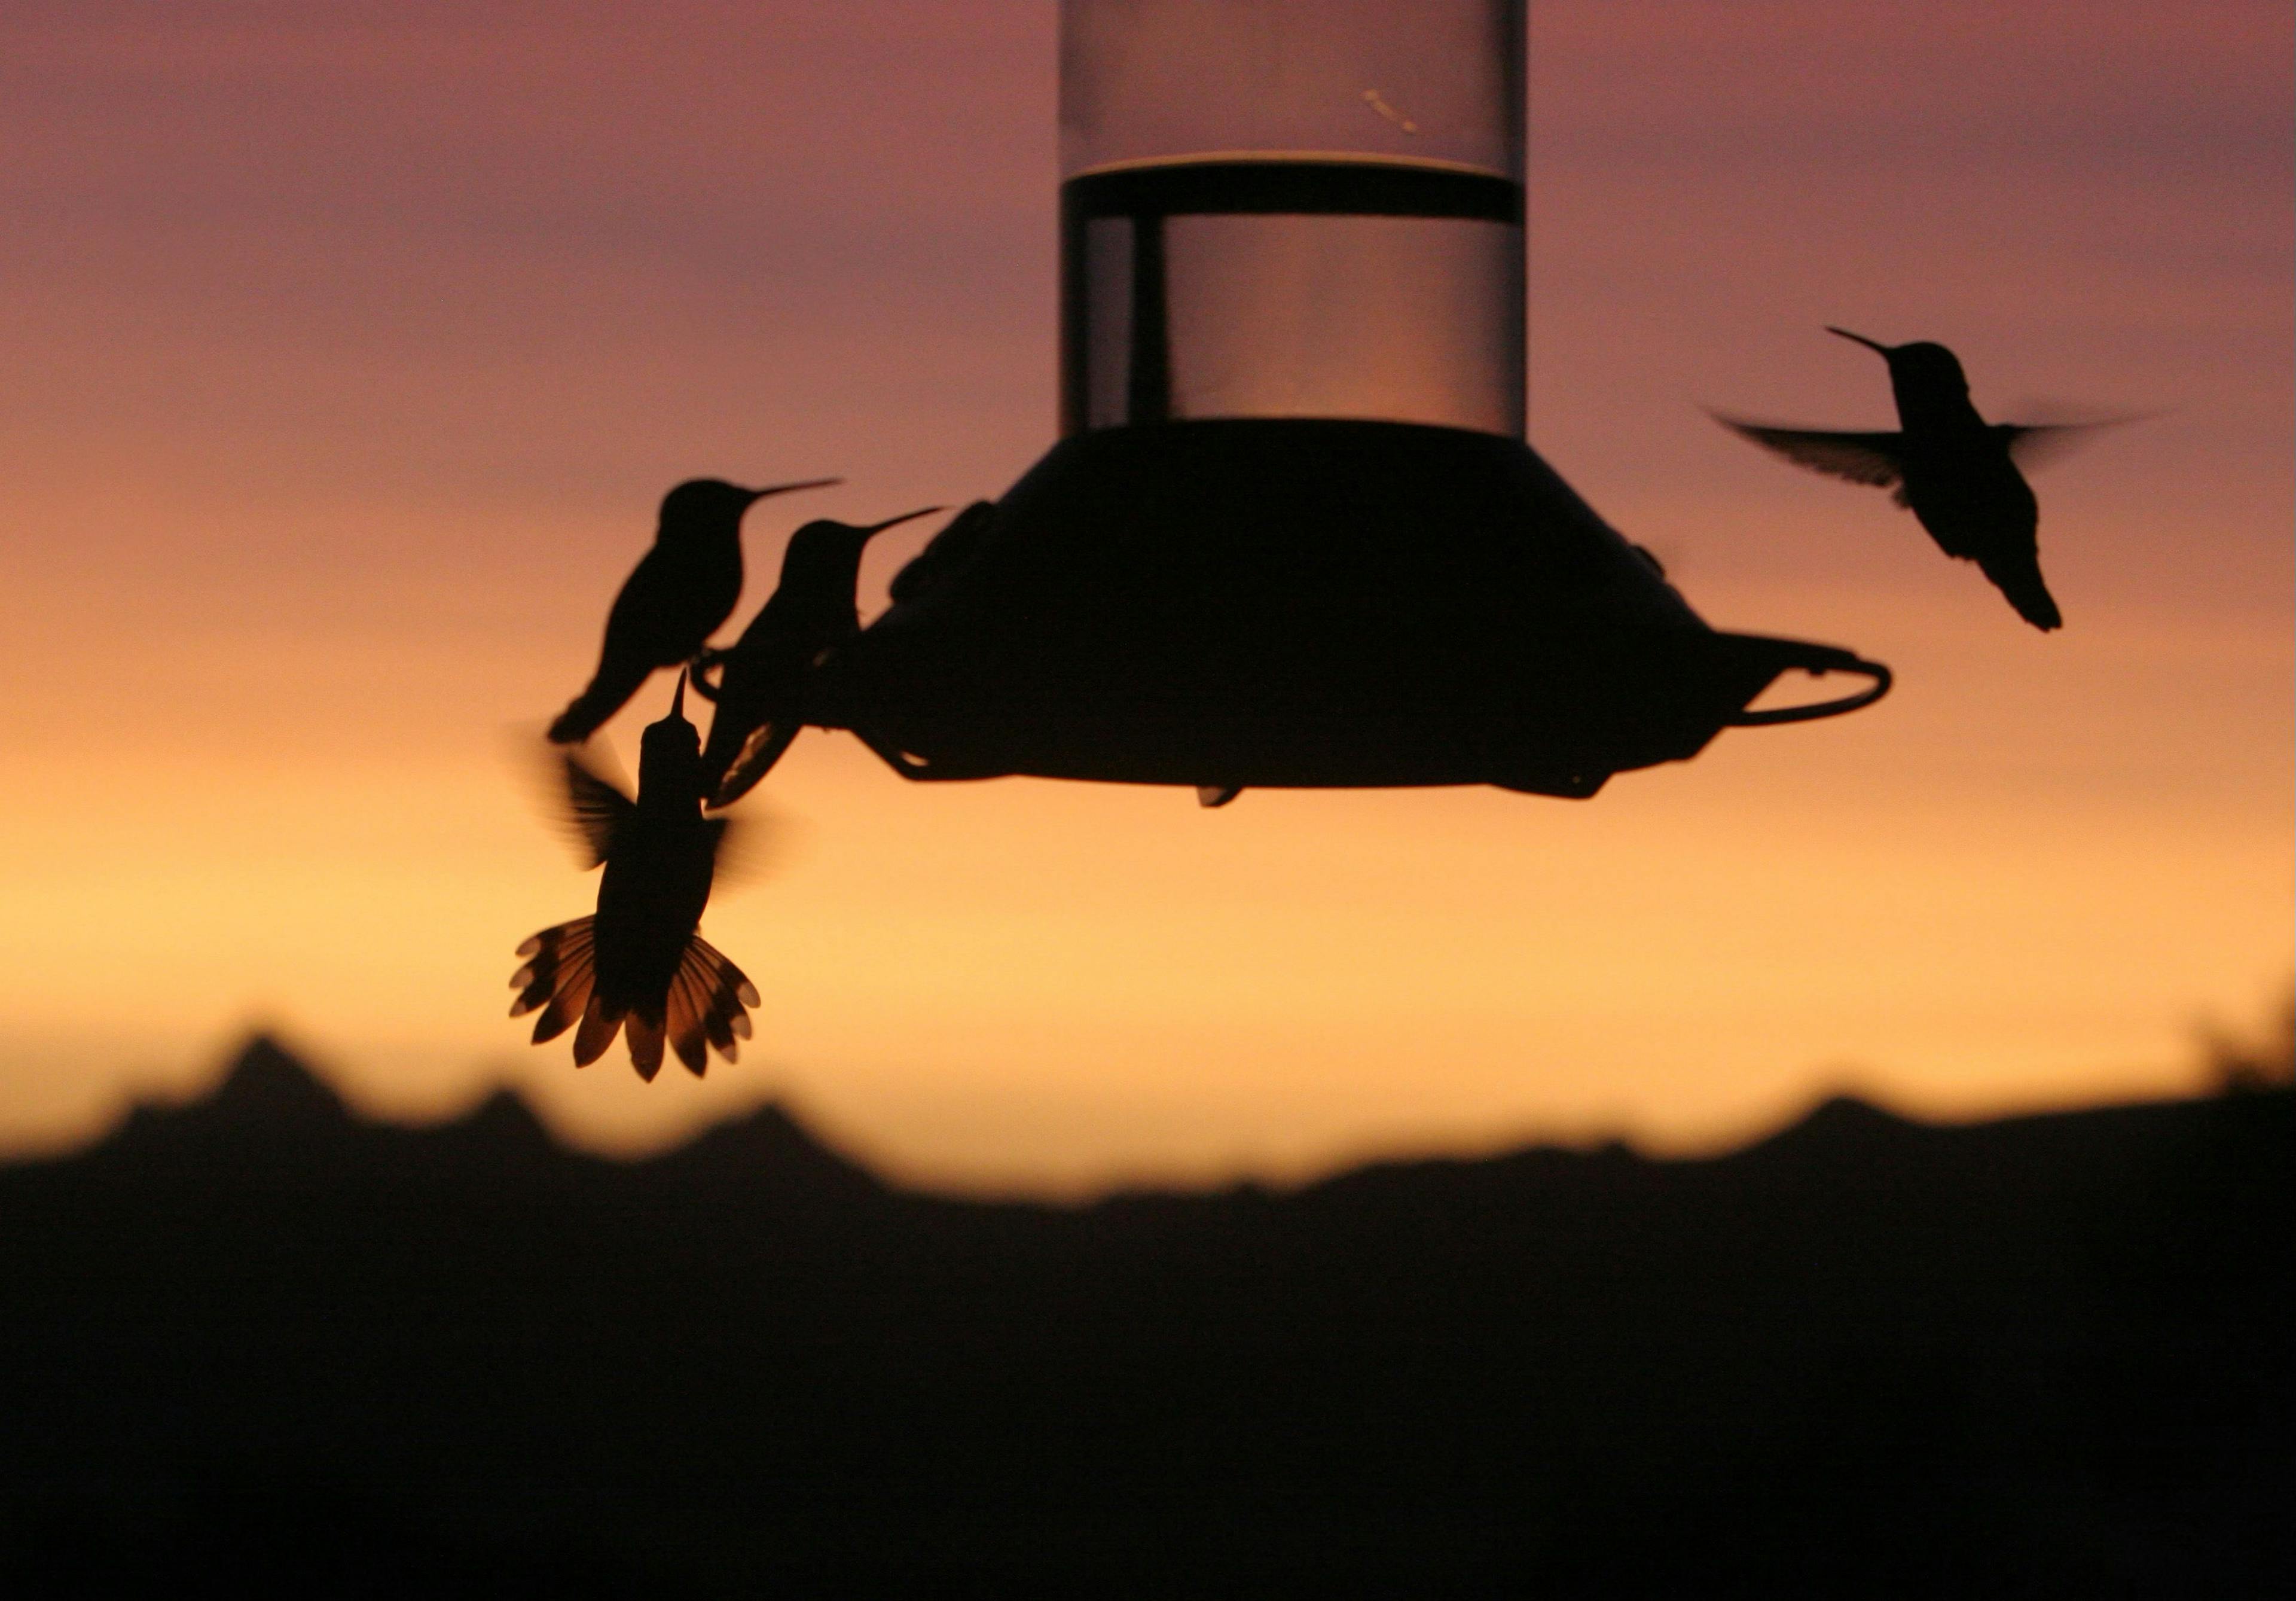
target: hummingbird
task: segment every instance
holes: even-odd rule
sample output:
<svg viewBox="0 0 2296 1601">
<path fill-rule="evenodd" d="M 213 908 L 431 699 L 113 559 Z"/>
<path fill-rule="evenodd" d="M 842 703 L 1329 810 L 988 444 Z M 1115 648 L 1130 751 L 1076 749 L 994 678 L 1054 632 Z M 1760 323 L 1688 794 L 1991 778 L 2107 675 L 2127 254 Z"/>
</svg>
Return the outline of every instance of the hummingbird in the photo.
<svg viewBox="0 0 2296 1601">
<path fill-rule="evenodd" d="M 1902 431 L 1891 433 L 1816 431 L 1754 423 L 1715 414 L 1726 427 L 1800 464 L 1858 483 L 1894 489 L 1897 504 L 1909 508 L 1939 546 L 1951 556 L 1974 562 L 2027 622 L 2046 632 L 2062 626 L 2062 616 L 2043 579 L 2037 555 L 2038 502 L 2021 471 L 2098 425 L 2029 425 L 1986 423 L 1970 401 L 1968 383 L 1960 362 L 1947 347 L 1928 341 L 1890 346 L 1841 327 L 1825 331 L 1873 349 L 1887 361 Z"/>
<path fill-rule="evenodd" d="M 749 979 L 697 932 L 729 825 L 728 820 L 703 817 L 700 731 L 682 715 L 686 676 L 681 672 L 668 715 L 643 730 L 637 797 L 569 750 L 557 752 L 563 800 L 586 866 L 603 866 L 595 913 L 544 930 L 517 948 L 525 963 L 512 978 L 513 1018 L 541 1009 L 531 1039 L 543 1044 L 578 1024 L 573 1054 L 578 1068 L 599 1059 L 627 1024 L 631 1062 L 641 1078 L 651 1082 L 663 1063 L 665 1042 L 696 1077 L 703 1075 L 711 1047 L 730 1063 L 752 1030 L 746 1008 L 760 1003 Z"/>
<path fill-rule="evenodd" d="M 792 535 L 783 558 L 778 586 L 731 648 L 703 651 L 696 666 L 695 688 L 717 705 L 701 763 L 703 792 L 712 808 L 728 806 L 746 793 L 771 769 L 801 728 L 800 693 L 806 674 L 826 651 L 855 636 L 860 629 L 855 595 L 861 556 L 869 539 L 894 526 L 945 509 L 935 505 L 865 527 L 821 519 L 803 525 Z M 714 667 L 721 675 L 714 686 L 705 675 Z"/>
<path fill-rule="evenodd" d="M 670 489 L 661 503 L 654 544 L 637 563 L 616 596 L 607 621 L 599 664 L 589 685 L 551 725 L 548 736 L 556 744 L 580 743 L 619 710 L 656 668 L 681 667 L 701 651 L 709 637 L 732 612 L 742 586 L 742 517 L 752 504 L 768 496 L 842 482 L 832 477 L 750 489 L 716 480 L 690 480 Z"/>
<path fill-rule="evenodd" d="M 975 555 L 995 526 L 996 504 L 989 501 L 975 501 L 964 508 L 944 526 L 922 549 L 893 577 L 889 589 L 896 604 L 920 599 L 940 587 Z"/>
</svg>

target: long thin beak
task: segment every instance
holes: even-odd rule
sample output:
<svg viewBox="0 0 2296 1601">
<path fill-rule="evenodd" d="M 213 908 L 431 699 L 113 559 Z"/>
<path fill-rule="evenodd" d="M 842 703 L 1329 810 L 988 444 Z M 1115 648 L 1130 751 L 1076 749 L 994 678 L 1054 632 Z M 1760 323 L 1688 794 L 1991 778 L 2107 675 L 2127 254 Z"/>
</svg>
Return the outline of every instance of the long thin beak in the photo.
<svg viewBox="0 0 2296 1601">
<path fill-rule="evenodd" d="M 1893 349 L 1865 336 L 1837 326 L 1826 325 L 1826 331 L 1836 335 L 1865 346 L 1887 358 Z"/>
<path fill-rule="evenodd" d="M 945 506 L 937 505 L 924 508 L 898 516 L 874 525 L 871 525 L 861 530 L 866 538 L 873 538 L 878 534 L 901 523 L 946 510 Z"/>
<path fill-rule="evenodd" d="M 831 478 L 795 481 L 761 488 L 749 492 L 750 500 L 752 505 L 758 499 L 784 493 L 817 488 L 835 486 L 845 482 L 841 478 Z"/>
<path fill-rule="evenodd" d="M 686 686 L 688 674 L 686 670 L 681 669 L 674 694 L 673 703 L 668 715 L 672 718 L 683 719 L 683 700 Z"/>
</svg>

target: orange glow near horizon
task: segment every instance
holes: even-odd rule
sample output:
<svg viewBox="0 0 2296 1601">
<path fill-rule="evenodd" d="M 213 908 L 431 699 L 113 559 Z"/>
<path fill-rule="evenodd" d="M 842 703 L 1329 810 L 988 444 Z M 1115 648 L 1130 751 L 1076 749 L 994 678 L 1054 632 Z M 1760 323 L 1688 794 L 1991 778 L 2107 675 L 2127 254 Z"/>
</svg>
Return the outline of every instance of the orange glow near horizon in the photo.
<svg viewBox="0 0 2296 1601">
<path fill-rule="evenodd" d="M 842 735 L 806 735 L 759 795 L 777 842 L 770 874 L 713 904 L 703 926 L 765 993 L 742 1063 L 641 1086 L 618 1052 L 584 1073 L 504 1018 L 516 942 L 594 897 L 537 817 L 514 754 L 587 672 L 605 606 L 676 478 L 843 473 L 849 483 L 750 522 L 745 621 L 794 522 L 997 494 L 1050 439 L 1054 168 L 1050 6 L 922 21 L 915 9 L 822 8 L 770 36 L 703 8 L 639 37 L 603 7 L 499 24 L 420 7 L 381 25 L 340 7 L 228 27 L 35 5 L 0 76 L 19 233 L 0 267 L 13 303 L 1 661 L 16 705 L 0 756 L 0 1152 L 85 1139 L 133 1096 L 187 1094 L 248 1026 L 276 1026 L 376 1115 L 439 1118 L 508 1081 L 573 1141 L 634 1152 L 774 1096 L 890 1171 L 945 1184 L 1074 1193 L 1128 1178 L 1298 1177 L 1357 1155 L 1620 1135 L 1676 1151 L 1740 1138 L 1839 1086 L 1943 1116 L 2190 1089 L 2195 1025 L 2259 1016 L 2296 967 L 2292 607 L 2290 24 L 2284 7 L 2232 4 L 2203 27 L 2180 11 L 1956 8 L 1909 60 L 1908 23 L 1791 4 L 1731 10 L 1541 4 L 1532 44 L 1531 439 L 1719 626 L 1847 644 L 1897 669 L 1891 698 L 1840 723 L 1726 733 L 1697 762 L 1622 776 L 1586 804 L 1480 791 L 1248 794 L 1212 814 L 1185 792 L 1038 783 L 907 785 Z M 1988 416 L 2055 393 L 2101 410 L 2162 411 L 2040 476 L 2043 557 L 2069 626 L 2037 636 L 1879 494 L 1796 473 L 1714 428 L 1698 406 L 1855 428 L 1889 416 L 1881 365 L 1819 332 L 1827 321 L 1960 349 Z M 887 535 L 864 571 L 871 602 L 936 521 Z M 609 728 L 628 760 L 662 679 Z"/>
</svg>

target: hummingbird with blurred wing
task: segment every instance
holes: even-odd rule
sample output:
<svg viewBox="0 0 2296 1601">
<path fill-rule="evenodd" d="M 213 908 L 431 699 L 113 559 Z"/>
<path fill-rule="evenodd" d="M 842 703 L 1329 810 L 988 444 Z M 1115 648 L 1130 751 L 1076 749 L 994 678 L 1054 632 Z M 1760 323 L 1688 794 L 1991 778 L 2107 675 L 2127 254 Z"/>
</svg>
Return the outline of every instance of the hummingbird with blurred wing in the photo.
<svg viewBox="0 0 2296 1601">
<path fill-rule="evenodd" d="M 655 542 L 626 579 L 609 612 L 598 668 L 588 686 L 550 726 L 549 738 L 559 744 L 579 743 L 613 716 L 656 669 L 681 667 L 695 656 L 733 611 L 742 586 L 742 519 L 749 506 L 769 496 L 841 482 L 833 477 L 750 489 L 716 480 L 690 480 L 671 489 L 661 503 Z"/>
<path fill-rule="evenodd" d="M 563 802 L 586 866 L 604 866 L 595 913 L 543 931 L 519 946 L 512 1018 L 540 1009 L 531 1039 L 539 1045 L 575 1027 L 574 1058 L 578 1067 L 597 1060 L 626 1027 L 632 1065 L 649 1082 L 664 1062 L 665 1043 L 697 1078 L 704 1073 L 711 1047 L 730 1063 L 752 1030 L 747 1009 L 760 998 L 747 977 L 698 933 L 730 822 L 703 817 L 700 732 L 682 713 L 686 677 L 681 673 L 669 713 L 643 731 L 637 797 L 570 751 L 558 751 Z"/>
<path fill-rule="evenodd" d="M 1911 510 L 1939 546 L 1953 557 L 1974 562 L 2027 622 L 2046 632 L 2061 627 L 2062 616 L 2042 578 L 2038 558 L 2038 502 L 2021 471 L 2103 424 L 2044 425 L 1988 424 L 1972 406 L 1962 365 L 1948 348 L 1928 341 L 1892 346 L 1831 325 L 1826 331 L 1874 350 L 1887 361 L 1902 430 L 1892 433 L 1818 431 L 1754 423 L 1715 414 L 1726 427 L 1801 465 L 1857 483 L 1894 489 L 1897 502 Z"/>
<path fill-rule="evenodd" d="M 701 760 L 703 792 L 712 808 L 728 806 L 749 792 L 774 766 L 801 728 L 801 691 L 806 675 L 824 652 L 855 636 L 860 628 L 855 592 L 862 554 L 871 538 L 895 526 L 944 508 L 928 507 L 870 526 L 854 526 L 824 519 L 806 523 L 793 533 L 784 555 L 778 587 L 731 648 L 703 651 L 696 667 L 696 691 L 717 702 L 709 738 Z M 715 667 L 721 675 L 713 686 L 705 676 Z"/>
</svg>

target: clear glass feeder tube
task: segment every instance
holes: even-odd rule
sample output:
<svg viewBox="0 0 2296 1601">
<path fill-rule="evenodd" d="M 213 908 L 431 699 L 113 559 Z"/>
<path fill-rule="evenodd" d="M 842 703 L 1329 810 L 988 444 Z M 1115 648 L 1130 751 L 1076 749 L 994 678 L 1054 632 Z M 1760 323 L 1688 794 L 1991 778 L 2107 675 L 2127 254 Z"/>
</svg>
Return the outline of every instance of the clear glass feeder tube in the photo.
<svg viewBox="0 0 2296 1601">
<path fill-rule="evenodd" d="M 1062 0 L 1062 431 L 1215 418 L 1339 418 L 1430 423 L 1521 437 L 1523 421 L 1522 0 Z"/>
</svg>

